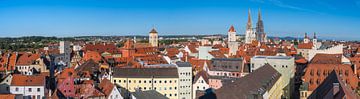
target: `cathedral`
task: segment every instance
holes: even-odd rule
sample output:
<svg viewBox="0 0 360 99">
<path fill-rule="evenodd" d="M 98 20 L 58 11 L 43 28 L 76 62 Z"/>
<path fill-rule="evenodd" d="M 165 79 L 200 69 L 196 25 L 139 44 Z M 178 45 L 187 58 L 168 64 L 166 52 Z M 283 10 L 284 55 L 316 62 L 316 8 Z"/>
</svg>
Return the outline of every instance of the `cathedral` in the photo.
<svg viewBox="0 0 360 99">
<path fill-rule="evenodd" d="M 249 44 L 250 43 L 253 41 L 266 42 L 267 42 L 267 36 L 265 32 L 264 31 L 264 27 L 263 22 L 261 17 L 261 13 L 259 9 L 258 15 L 258 19 L 256 24 L 256 28 L 253 28 L 252 25 L 251 14 L 249 9 L 248 16 L 248 20 L 246 28 L 245 39 L 245 43 Z"/>
</svg>

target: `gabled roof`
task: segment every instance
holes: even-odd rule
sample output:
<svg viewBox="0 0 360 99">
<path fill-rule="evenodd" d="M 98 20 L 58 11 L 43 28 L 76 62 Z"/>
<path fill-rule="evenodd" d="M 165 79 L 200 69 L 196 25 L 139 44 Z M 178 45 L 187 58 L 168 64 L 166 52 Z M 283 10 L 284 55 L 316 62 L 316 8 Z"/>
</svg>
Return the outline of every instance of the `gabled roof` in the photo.
<svg viewBox="0 0 360 99">
<path fill-rule="evenodd" d="M 197 80 L 201 77 L 204 79 L 207 84 L 209 84 L 209 74 L 205 71 L 199 71 L 195 76 L 193 82 L 193 84 L 197 82 Z"/>
<path fill-rule="evenodd" d="M 16 65 L 30 65 L 34 64 L 35 61 L 40 58 L 40 54 L 35 54 L 25 53 L 21 53 L 23 54 L 19 54 L 19 57 L 17 63 L 16 61 Z"/>
<path fill-rule="evenodd" d="M 116 54 L 121 53 L 115 45 L 116 44 L 111 43 L 109 44 L 86 44 L 84 48 L 82 49 L 86 52 L 87 51 L 95 51 L 99 53 L 100 54 L 106 52 L 113 54 Z"/>
<path fill-rule="evenodd" d="M 351 89 L 349 85 L 348 85 L 342 80 L 341 79 L 337 73 L 333 70 L 329 75 L 312 93 L 309 97 L 311 99 L 320 99 L 325 97 L 329 97 L 329 95 L 330 94 L 332 98 L 337 99 L 360 99 L 360 97 L 355 91 Z M 338 91 L 333 91 L 336 90 Z"/>
<path fill-rule="evenodd" d="M 312 59 L 310 63 L 313 64 L 340 64 L 342 63 L 341 58 L 342 60 L 342 54 L 316 54 L 313 59 Z"/>
<path fill-rule="evenodd" d="M 209 54 L 210 54 L 215 58 L 226 58 L 226 57 L 223 52 L 222 54 L 220 50 L 212 50 L 214 51 L 210 51 Z"/>
<path fill-rule="evenodd" d="M 96 62 L 98 62 L 102 60 L 102 56 L 100 55 L 101 54 L 95 51 L 88 51 L 86 52 L 85 53 L 85 54 L 83 58 L 85 61 L 92 60 Z"/>
<path fill-rule="evenodd" d="M 239 79 L 232 80 L 224 83 L 222 87 L 215 91 L 217 98 L 218 99 L 246 99 L 253 95 L 255 93 L 262 96 L 265 92 L 270 90 L 276 82 L 280 79 L 281 75 L 281 74 L 268 64 L 265 64 L 265 65 L 261 67 L 253 72 Z"/>
<path fill-rule="evenodd" d="M 199 46 L 192 44 L 190 44 L 186 46 L 189 48 L 189 49 L 191 53 L 198 53 L 198 50 L 196 48 Z"/>
<path fill-rule="evenodd" d="M 82 64 L 74 70 L 77 72 L 87 72 L 85 71 L 90 72 L 91 72 L 91 73 L 97 70 L 99 70 L 100 67 L 98 63 L 94 62 L 95 61 L 91 59 Z"/>
<path fill-rule="evenodd" d="M 45 76 L 43 75 L 30 75 L 32 76 L 19 74 L 14 74 L 12 79 L 11 86 L 45 86 Z"/>
<path fill-rule="evenodd" d="M 100 90 L 107 96 L 105 97 L 109 97 L 109 96 L 113 90 L 115 86 L 115 85 L 111 83 L 111 81 L 105 78 L 105 79 L 102 80 L 99 85 Z"/>
<path fill-rule="evenodd" d="M 78 84 L 80 85 L 75 85 L 76 91 L 76 97 L 80 98 L 84 98 L 84 99 L 92 97 L 105 97 L 105 95 L 101 92 L 95 88 L 90 84 Z"/>
<path fill-rule="evenodd" d="M 307 43 L 302 43 L 298 44 L 297 48 L 300 49 L 312 49 L 313 45 L 313 43 L 311 42 Z"/>
</svg>

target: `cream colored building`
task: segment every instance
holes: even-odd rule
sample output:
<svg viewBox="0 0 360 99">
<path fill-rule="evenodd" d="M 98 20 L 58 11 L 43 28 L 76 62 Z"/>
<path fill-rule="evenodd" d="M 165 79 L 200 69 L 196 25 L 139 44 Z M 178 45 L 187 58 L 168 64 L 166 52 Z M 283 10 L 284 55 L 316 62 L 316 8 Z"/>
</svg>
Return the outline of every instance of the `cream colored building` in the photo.
<svg viewBox="0 0 360 99">
<path fill-rule="evenodd" d="M 162 94 L 163 95 L 171 99 L 178 99 L 179 97 L 179 78 L 178 69 L 175 67 L 168 67 L 166 68 L 116 68 L 113 75 L 112 82 L 121 86 L 127 89 L 131 92 L 135 92 L 135 90 L 144 90 L 142 91 L 151 90 L 155 90 Z"/>
<path fill-rule="evenodd" d="M 150 32 L 149 35 L 149 42 L 151 46 L 156 47 L 158 46 L 158 33 L 155 29 L 154 27 Z"/>
</svg>

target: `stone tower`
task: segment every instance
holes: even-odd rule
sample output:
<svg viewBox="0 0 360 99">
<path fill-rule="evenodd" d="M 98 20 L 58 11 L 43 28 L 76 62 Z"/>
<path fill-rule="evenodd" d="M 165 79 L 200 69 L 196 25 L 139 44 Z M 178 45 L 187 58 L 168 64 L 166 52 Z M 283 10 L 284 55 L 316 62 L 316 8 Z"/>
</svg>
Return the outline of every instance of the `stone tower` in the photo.
<svg viewBox="0 0 360 99">
<path fill-rule="evenodd" d="M 149 42 L 151 46 L 156 47 L 158 46 L 158 33 L 155 29 L 154 27 L 149 33 Z"/>
</svg>

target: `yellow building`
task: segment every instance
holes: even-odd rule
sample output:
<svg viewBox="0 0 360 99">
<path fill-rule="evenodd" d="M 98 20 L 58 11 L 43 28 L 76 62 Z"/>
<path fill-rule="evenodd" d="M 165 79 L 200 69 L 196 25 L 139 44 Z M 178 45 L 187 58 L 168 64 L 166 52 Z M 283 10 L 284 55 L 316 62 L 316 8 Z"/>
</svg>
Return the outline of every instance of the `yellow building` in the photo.
<svg viewBox="0 0 360 99">
<path fill-rule="evenodd" d="M 173 67 L 175 68 L 116 68 L 113 75 L 112 82 L 121 86 L 127 89 L 131 92 L 135 92 L 135 90 L 144 90 L 142 91 L 151 90 L 155 90 L 162 94 L 163 95 L 171 99 L 178 99 L 178 95 L 179 90 L 178 85 L 179 87 L 179 83 L 178 81 L 179 77 L 177 68 Z"/>
<path fill-rule="evenodd" d="M 283 94 L 283 85 L 285 84 L 282 79 L 283 79 L 283 76 L 279 76 L 281 77 L 276 81 L 268 92 L 269 94 L 269 98 L 267 99 L 281 99 L 281 98 Z"/>
</svg>

